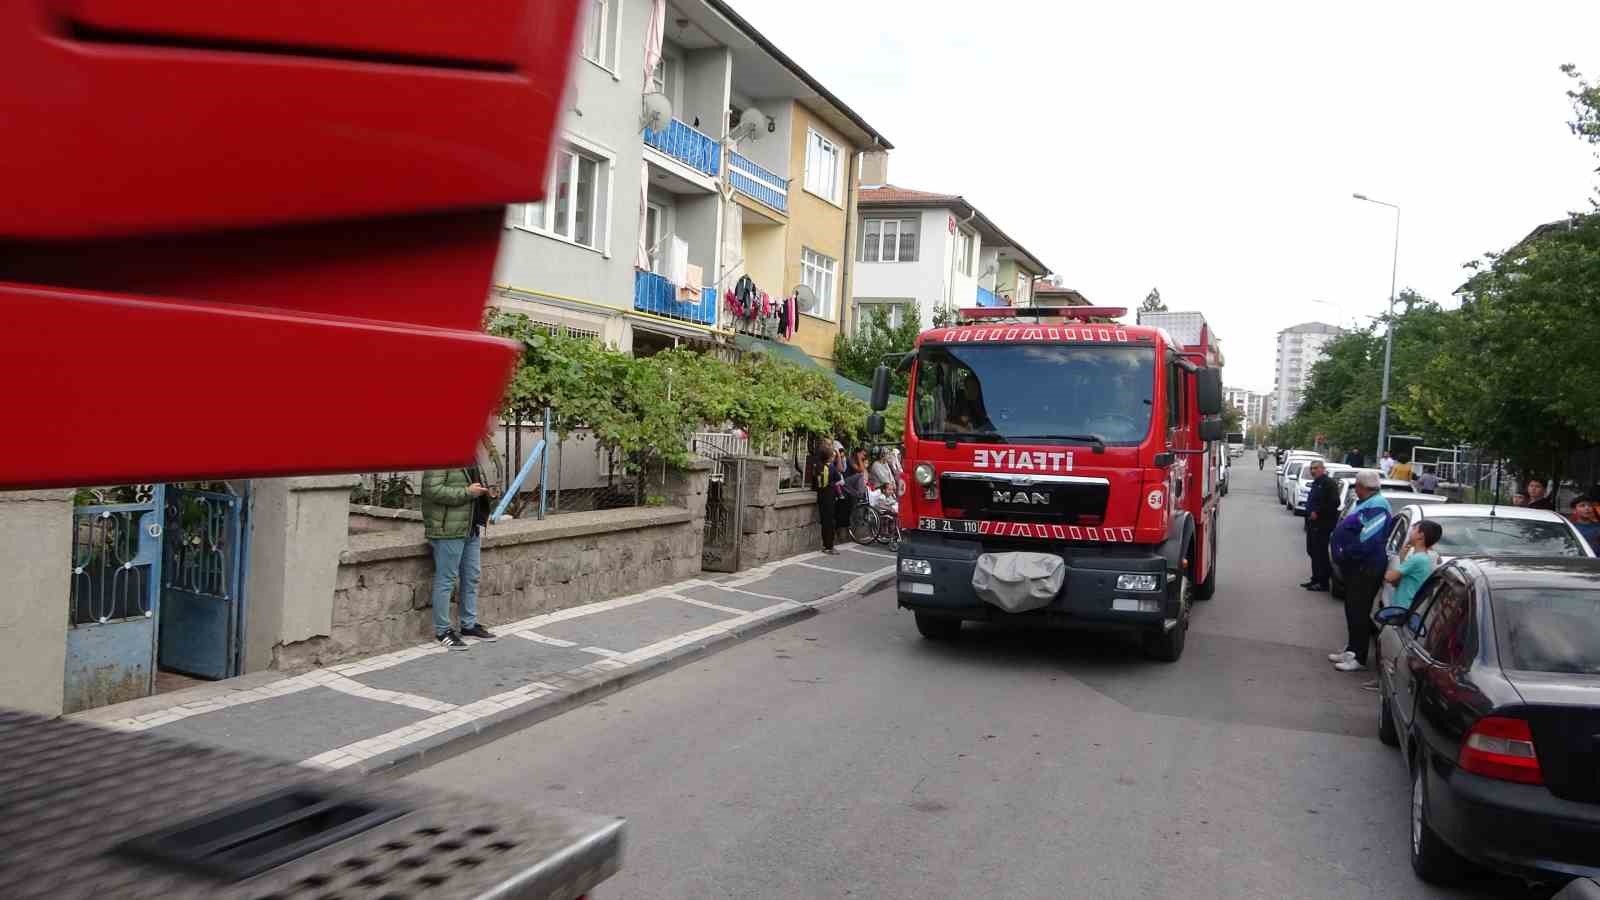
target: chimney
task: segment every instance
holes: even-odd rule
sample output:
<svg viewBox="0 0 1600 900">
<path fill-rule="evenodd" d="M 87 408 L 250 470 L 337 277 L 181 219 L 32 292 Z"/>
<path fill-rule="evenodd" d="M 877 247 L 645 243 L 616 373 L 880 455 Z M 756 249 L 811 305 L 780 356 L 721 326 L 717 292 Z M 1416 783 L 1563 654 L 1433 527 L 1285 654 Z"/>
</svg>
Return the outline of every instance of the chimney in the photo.
<svg viewBox="0 0 1600 900">
<path fill-rule="evenodd" d="M 863 187 L 880 186 L 888 183 L 887 172 L 887 164 L 888 151 L 883 149 L 864 150 L 860 173 L 860 182 Z"/>
</svg>

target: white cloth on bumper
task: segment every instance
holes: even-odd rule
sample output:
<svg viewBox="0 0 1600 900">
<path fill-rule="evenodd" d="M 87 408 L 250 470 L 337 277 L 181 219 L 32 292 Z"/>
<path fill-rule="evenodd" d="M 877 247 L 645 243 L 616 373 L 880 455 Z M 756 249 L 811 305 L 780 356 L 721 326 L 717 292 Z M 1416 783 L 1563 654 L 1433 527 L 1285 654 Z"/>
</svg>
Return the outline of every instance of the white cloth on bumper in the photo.
<svg viewBox="0 0 1600 900">
<path fill-rule="evenodd" d="M 1008 612 L 1020 612 L 1042 608 L 1052 602 L 1059 593 L 1065 579 L 1065 563 L 1061 557 L 1050 554 L 1027 552 L 1008 552 L 979 555 L 971 582 L 979 598 Z"/>
</svg>

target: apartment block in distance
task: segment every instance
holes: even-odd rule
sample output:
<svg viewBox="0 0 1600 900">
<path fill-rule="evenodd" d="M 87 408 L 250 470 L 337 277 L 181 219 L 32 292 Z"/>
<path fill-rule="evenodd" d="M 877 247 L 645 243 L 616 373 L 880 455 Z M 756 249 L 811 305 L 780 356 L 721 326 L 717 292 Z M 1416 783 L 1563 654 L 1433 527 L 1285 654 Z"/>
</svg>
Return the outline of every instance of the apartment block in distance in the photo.
<svg viewBox="0 0 1600 900">
<path fill-rule="evenodd" d="M 1343 332 L 1338 326 L 1309 321 L 1278 332 L 1275 362 L 1275 384 L 1273 394 L 1273 424 L 1279 424 L 1293 417 L 1298 410 L 1314 364 L 1323 357 L 1323 347 Z"/>
</svg>

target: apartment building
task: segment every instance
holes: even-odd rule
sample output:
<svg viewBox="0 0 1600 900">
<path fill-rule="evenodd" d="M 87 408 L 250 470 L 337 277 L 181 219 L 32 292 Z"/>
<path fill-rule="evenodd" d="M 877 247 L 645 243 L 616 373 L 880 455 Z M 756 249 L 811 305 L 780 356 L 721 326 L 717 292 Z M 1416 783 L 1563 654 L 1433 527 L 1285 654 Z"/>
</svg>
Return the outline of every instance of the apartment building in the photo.
<svg viewBox="0 0 1600 900">
<path fill-rule="evenodd" d="M 1294 416 L 1298 410 L 1313 367 L 1323 355 L 1323 346 L 1344 332 L 1338 326 L 1309 321 L 1278 332 L 1275 365 L 1275 384 L 1273 394 L 1273 424 L 1279 424 Z"/>
<path fill-rule="evenodd" d="M 893 145 L 720 0 L 591 0 L 544 202 L 511 206 L 496 272 L 496 305 L 642 355 L 685 342 L 755 349 L 782 349 L 798 360 L 828 365 L 850 288 L 852 228 L 862 152 L 886 153 Z M 755 287 L 746 296 L 767 299 L 752 317 L 734 313 L 725 298 L 745 275 Z M 795 313 L 793 330 L 776 314 L 803 283 L 816 301 Z"/>
<path fill-rule="evenodd" d="M 1035 285 L 1051 272 L 1047 266 L 962 197 L 904 188 L 889 184 L 867 184 L 860 190 L 860 239 L 856 248 L 858 264 L 852 310 L 854 321 L 860 324 L 876 308 L 887 309 L 894 324 L 914 315 L 924 328 L 931 327 L 935 310 L 982 306 L 1025 305 L 1033 300 Z M 884 170 L 876 170 L 869 177 L 886 175 Z"/>
<path fill-rule="evenodd" d="M 1249 425 L 1272 425 L 1273 394 L 1269 393 L 1250 392 L 1249 397 L 1246 420 Z"/>
</svg>

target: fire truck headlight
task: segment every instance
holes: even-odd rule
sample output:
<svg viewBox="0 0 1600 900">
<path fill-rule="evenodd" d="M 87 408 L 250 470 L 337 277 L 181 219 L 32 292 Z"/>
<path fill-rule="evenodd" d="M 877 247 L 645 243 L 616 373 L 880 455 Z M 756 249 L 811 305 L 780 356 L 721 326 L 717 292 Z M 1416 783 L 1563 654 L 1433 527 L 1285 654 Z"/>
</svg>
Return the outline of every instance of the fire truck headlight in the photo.
<svg viewBox="0 0 1600 900">
<path fill-rule="evenodd" d="M 913 471 L 913 477 L 919 485 L 926 487 L 930 486 L 934 483 L 935 477 L 935 472 L 933 466 L 928 463 L 924 462 L 918 464 Z"/>
<path fill-rule="evenodd" d="M 1155 574 L 1119 574 L 1117 580 L 1116 589 L 1120 591 L 1156 591 L 1159 587 L 1159 576 Z"/>
<path fill-rule="evenodd" d="M 900 569 L 903 574 L 918 576 L 931 576 L 931 562 L 925 559 L 905 558 L 900 561 Z"/>
</svg>

